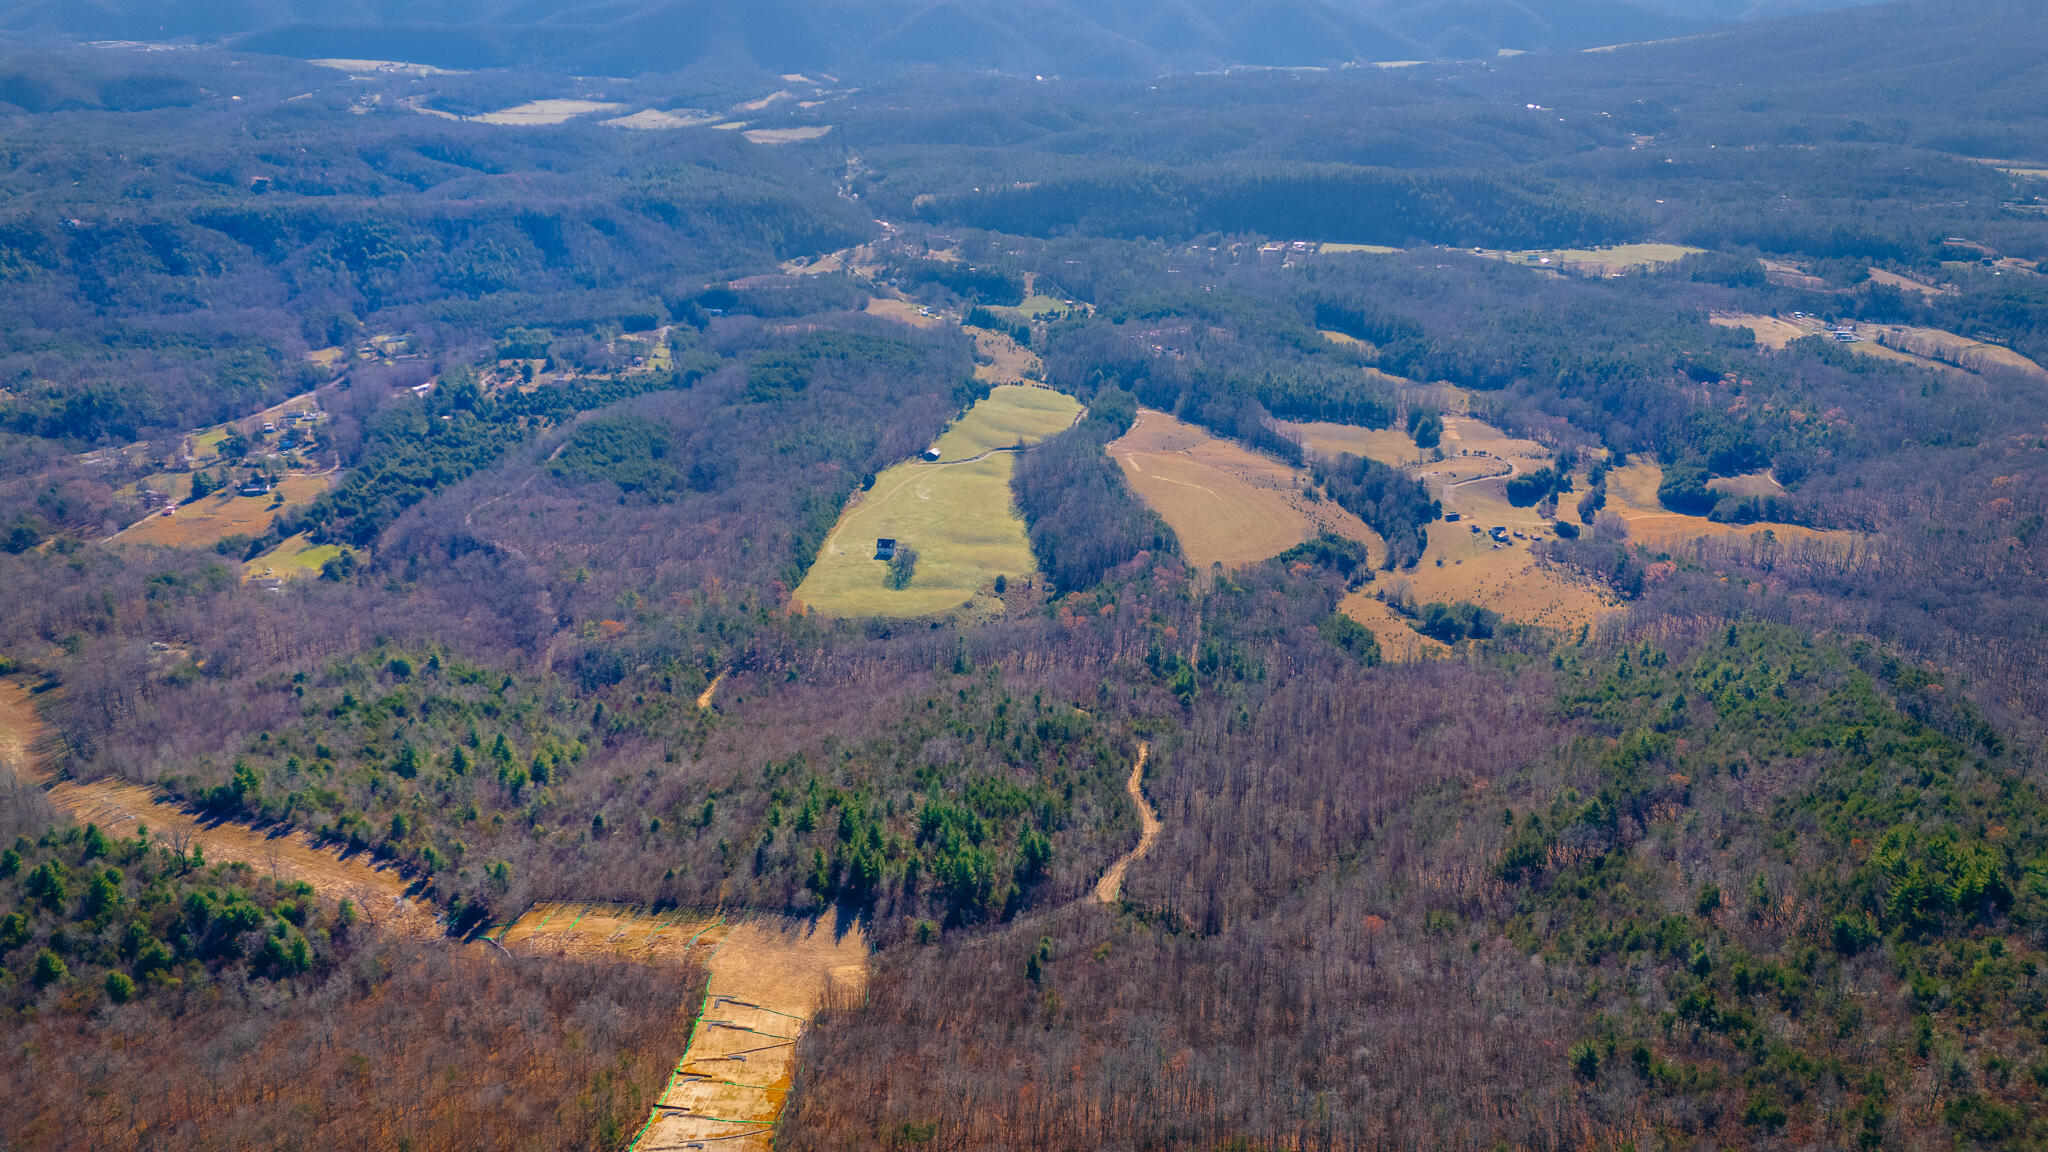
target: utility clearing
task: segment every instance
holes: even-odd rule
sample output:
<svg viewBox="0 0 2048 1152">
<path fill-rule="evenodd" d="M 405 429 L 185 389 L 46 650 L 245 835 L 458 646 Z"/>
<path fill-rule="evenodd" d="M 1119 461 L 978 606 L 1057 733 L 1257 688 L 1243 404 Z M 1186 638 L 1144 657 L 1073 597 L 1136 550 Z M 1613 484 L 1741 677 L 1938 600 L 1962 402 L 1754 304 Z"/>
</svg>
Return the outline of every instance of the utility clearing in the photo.
<svg viewBox="0 0 2048 1152">
<path fill-rule="evenodd" d="M 59 779 L 50 763 L 58 742 L 34 711 L 32 694 L 15 680 L 0 680 L 0 768 L 45 788 L 54 805 L 80 824 L 96 824 L 110 834 L 132 835 L 145 825 L 154 841 L 184 851 L 200 849 L 211 862 L 239 861 L 275 877 L 304 881 L 329 900 L 349 899 L 362 909 L 366 920 L 387 931 L 417 938 L 439 936 L 442 932 L 433 910 L 407 895 L 408 881 L 396 870 L 373 866 L 366 855 L 348 858 L 318 846 L 302 833 L 269 833 L 240 824 L 202 819 L 145 787 L 111 780 L 82 782 Z"/>
<path fill-rule="evenodd" d="M 868 490 L 855 493 L 794 596 L 799 603 L 826 616 L 919 617 L 963 609 L 999 613 L 1004 602 L 991 591 L 994 580 L 1034 578 L 1037 568 L 1009 485 L 1015 465 L 1009 449 L 1034 443 L 1071 424 L 1082 410 L 1078 400 L 1047 389 L 1011 385 L 996 389 L 939 437 L 937 461 L 907 461 L 881 472 Z M 917 553 L 917 563 L 906 586 L 890 587 L 891 563 L 877 556 L 882 539 Z"/>
<path fill-rule="evenodd" d="M 856 1005 L 866 986 L 868 945 L 859 925 L 782 917 L 673 912 L 658 914 L 606 905 L 540 904 L 486 938 L 509 956 L 618 957 L 642 963 L 703 963 L 711 979 L 683 1057 L 632 1147 L 646 1152 L 712 1145 L 767 1151 L 793 1078 L 796 1036 L 821 1005 Z M 34 711 L 32 694 L 15 680 L 0 680 L 0 768 L 44 786 L 55 805 L 80 824 L 95 824 L 110 834 L 133 835 L 145 824 L 152 839 L 183 851 L 198 849 L 211 861 L 240 861 L 282 879 L 305 881 L 329 901 L 352 900 L 362 909 L 365 921 L 382 931 L 422 940 L 445 938 L 441 923 L 428 906 L 408 897 L 403 876 L 315 845 L 299 834 L 269 835 L 239 824 L 202 821 L 140 786 L 105 781 L 85 783 L 57 780 L 47 767 L 54 739 Z"/>
<path fill-rule="evenodd" d="M 1333 502 L 1310 499 L 1308 473 L 1155 410 L 1141 408 L 1131 430 L 1107 447 L 1136 493 L 1172 526 L 1189 561 L 1200 568 L 1215 564 L 1234 567 L 1263 561 L 1326 531 L 1366 543 L 1376 563 L 1385 556 L 1385 544 L 1369 526 Z"/>
</svg>

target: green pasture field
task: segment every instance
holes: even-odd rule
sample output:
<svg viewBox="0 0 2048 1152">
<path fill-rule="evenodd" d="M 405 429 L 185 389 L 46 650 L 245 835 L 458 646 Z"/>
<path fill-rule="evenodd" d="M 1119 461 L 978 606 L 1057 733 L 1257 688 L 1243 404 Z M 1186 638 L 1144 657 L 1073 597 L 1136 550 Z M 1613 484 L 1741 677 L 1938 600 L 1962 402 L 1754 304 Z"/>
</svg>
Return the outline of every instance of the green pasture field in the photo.
<svg viewBox="0 0 2048 1152">
<path fill-rule="evenodd" d="M 999 574 L 1014 579 L 1034 575 L 1036 568 L 1010 488 L 1014 456 L 997 452 L 977 461 L 950 464 L 907 462 L 888 469 L 848 507 L 794 596 L 798 602 L 823 615 L 911 617 L 934 615 L 962 608 L 974 601 Z M 920 555 L 910 586 L 896 591 L 885 584 L 890 564 L 874 558 L 877 539 L 892 538 Z"/>
<path fill-rule="evenodd" d="M 965 460 L 992 450 L 1011 448 L 1019 443 L 1034 444 L 1070 426 L 1081 411 L 1081 404 L 1072 397 L 1052 389 L 1023 385 L 999 385 L 936 441 L 942 463 Z"/>
<path fill-rule="evenodd" d="M 1025 299 L 1022 303 L 1007 310 L 1015 312 L 1031 319 L 1040 319 L 1050 314 L 1067 312 L 1074 309 L 1064 301 L 1058 298 L 1041 294 L 1036 294 Z"/>
<path fill-rule="evenodd" d="M 317 577 L 326 562 L 349 550 L 340 544 L 314 545 L 304 533 L 286 539 L 275 548 L 245 563 L 246 577 L 288 579 Z"/>
</svg>

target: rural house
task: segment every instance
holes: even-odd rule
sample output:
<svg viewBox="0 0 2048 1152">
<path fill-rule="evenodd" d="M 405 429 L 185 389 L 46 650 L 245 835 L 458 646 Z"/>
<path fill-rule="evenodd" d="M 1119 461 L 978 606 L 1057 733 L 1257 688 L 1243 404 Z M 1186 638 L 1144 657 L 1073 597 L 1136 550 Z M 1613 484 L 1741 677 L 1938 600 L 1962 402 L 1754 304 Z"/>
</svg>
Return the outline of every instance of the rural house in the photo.
<svg viewBox="0 0 2048 1152">
<path fill-rule="evenodd" d="M 897 543 L 894 538 L 878 538 L 875 556 L 876 560 L 892 560 L 895 555 Z"/>
</svg>

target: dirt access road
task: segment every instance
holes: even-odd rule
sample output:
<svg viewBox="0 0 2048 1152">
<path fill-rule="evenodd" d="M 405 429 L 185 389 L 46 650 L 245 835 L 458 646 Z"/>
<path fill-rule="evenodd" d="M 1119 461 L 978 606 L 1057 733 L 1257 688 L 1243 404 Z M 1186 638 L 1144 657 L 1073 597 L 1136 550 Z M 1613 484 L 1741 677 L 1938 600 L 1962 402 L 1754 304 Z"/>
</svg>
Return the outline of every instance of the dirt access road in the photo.
<svg viewBox="0 0 2048 1152">
<path fill-rule="evenodd" d="M 1100 879 L 1093 892 L 1093 897 L 1099 904 L 1115 904 L 1120 897 L 1125 876 L 1131 864 L 1143 858 L 1156 842 L 1163 826 L 1141 790 L 1142 775 L 1149 756 L 1149 742 L 1140 741 L 1138 755 L 1127 781 L 1127 790 L 1140 816 L 1141 826 L 1139 842 L 1132 850 L 1116 860 Z"/>
</svg>

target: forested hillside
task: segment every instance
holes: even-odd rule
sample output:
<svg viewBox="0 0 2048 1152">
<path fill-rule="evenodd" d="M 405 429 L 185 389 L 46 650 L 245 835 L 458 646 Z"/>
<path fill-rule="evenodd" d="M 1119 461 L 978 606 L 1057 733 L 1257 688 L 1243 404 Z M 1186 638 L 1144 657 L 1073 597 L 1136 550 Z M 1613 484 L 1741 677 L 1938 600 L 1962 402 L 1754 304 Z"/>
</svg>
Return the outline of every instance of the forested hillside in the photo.
<svg viewBox="0 0 2048 1152">
<path fill-rule="evenodd" d="M 2035 1148 L 2048 1138 L 2048 776 L 2048 198 L 2040 10 L 1879 4 L 1602 53 L 1562 50 L 1760 15 L 1746 5 L 1191 4 L 1110 9 L 822 6 L 0 6 L 0 122 L 0 950 L 0 1147 L 628 1148 L 730 1139 L 736 1149 Z M 1219 70 L 1224 63 L 1339 63 L 1400 53 L 1413 67 Z M 203 39 L 176 51 L 67 42 L 64 35 Z"/>
</svg>

